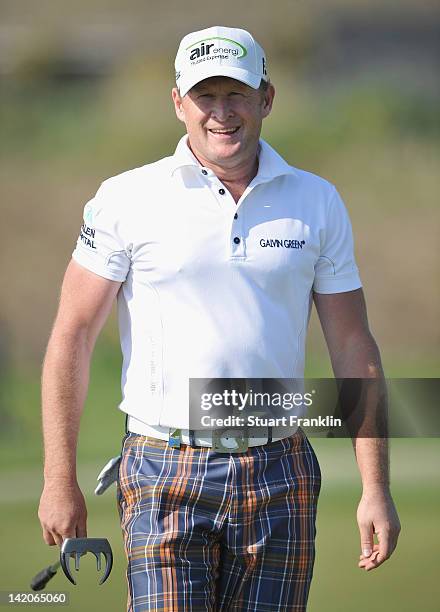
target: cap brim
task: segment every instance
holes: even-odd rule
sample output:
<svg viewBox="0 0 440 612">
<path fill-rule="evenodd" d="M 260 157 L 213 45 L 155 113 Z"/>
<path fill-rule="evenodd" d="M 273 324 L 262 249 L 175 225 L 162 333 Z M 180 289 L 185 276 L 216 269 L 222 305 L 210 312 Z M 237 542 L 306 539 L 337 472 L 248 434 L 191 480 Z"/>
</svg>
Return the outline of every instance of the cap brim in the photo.
<svg viewBox="0 0 440 612">
<path fill-rule="evenodd" d="M 254 89 L 258 89 L 262 79 L 261 75 L 253 74 L 247 70 L 235 67 L 222 65 L 214 68 L 211 64 L 209 68 L 203 69 L 199 69 L 196 74 L 192 74 L 189 78 L 185 79 L 184 75 L 181 75 L 178 86 L 180 95 L 182 97 L 188 93 L 188 91 L 198 83 L 208 78 L 219 76 L 225 76 L 242 82 Z"/>
</svg>

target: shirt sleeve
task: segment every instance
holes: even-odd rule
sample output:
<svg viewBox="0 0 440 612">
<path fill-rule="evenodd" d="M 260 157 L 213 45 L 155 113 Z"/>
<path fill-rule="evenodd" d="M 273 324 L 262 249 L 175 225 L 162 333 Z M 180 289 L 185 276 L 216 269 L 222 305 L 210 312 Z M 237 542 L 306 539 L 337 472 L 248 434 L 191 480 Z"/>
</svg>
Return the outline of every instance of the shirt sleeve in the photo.
<svg viewBox="0 0 440 612">
<path fill-rule="evenodd" d="M 104 182 L 98 190 L 94 198 L 87 203 L 84 208 L 83 222 L 80 231 L 76 247 L 72 254 L 72 258 L 83 267 L 107 279 L 121 282 L 125 280 L 130 267 L 130 248 L 127 247 L 121 234 L 121 220 L 112 190 Z"/>
<path fill-rule="evenodd" d="M 345 206 L 337 190 L 333 187 L 334 191 L 329 206 L 326 225 L 322 233 L 320 254 L 315 265 L 315 275 L 313 287 L 314 292 L 327 294 L 351 291 L 362 287 L 357 266 L 355 261 L 352 231 L 350 220 Z"/>
</svg>

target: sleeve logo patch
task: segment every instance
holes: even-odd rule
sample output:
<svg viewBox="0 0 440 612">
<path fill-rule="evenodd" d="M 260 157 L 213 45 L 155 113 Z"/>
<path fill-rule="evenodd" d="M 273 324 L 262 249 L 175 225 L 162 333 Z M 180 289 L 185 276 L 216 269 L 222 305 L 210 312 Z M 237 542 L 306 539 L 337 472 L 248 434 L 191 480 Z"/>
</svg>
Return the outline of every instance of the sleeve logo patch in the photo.
<svg viewBox="0 0 440 612">
<path fill-rule="evenodd" d="M 84 221 L 88 226 L 92 226 L 93 224 L 93 207 L 90 205 L 86 205 L 86 206 L 84 210 L 84 216 L 83 214 Z"/>
<path fill-rule="evenodd" d="M 85 246 L 90 248 L 96 251 L 96 247 L 94 242 L 95 234 L 95 230 L 84 223 L 81 227 L 80 235 L 79 237 L 81 241 Z"/>
</svg>

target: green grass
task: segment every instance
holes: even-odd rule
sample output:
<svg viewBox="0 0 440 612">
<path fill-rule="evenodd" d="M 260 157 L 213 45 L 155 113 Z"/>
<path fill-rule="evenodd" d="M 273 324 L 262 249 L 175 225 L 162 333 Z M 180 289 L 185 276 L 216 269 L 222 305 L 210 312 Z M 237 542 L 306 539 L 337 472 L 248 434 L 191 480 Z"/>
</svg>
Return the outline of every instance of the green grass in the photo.
<svg viewBox="0 0 440 612">
<path fill-rule="evenodd" d="M 368 612 L 373 609 L 382 612 L 411 612 L 419 607 L 423 600 L 423 612 L 434 612 L 437 608 L 440 593 L 436 568 L 437 564 L 439 499 L 429 487 L 410 486 L 408 491 L 407 487 L 395 488 L 394 495 L 403 528 L 398 547 L 388 562 L 373 572 L 366 573 L 357 567 L 360 545 L 355 513 L 358 497 L 352 489 L 323 488 L 319 509 L 317 545 L 317 556 L 314 579 L 311 590 L 309 612 L 333 611 L 344 612 Z"/>
<path fill-rule="evenodd" d="M 118 522 L 114 490 L 105 499 L 88 499 L 89 521 L 89 533 L 91 537 L 106 537 L 110 540 L 114 555 L 114 568 L 108 581 L 102 586 L 98 586 L 99 577 L 96 568 L 96 559 L 90 555 L 80 561 L 81 572 L 77 575 L 77 586 L 70 585 L 60 569 L 47 587 L 46 591 L 67 591 L 70 595 L 70 611 L 92 610 L 99 605 L 102 610 L 123 610 L 126 598 L 125 583 L 125 559 Z M 2 541 L 5 552 L 0 562 L 1 590 L 30 590 L 30 581 L 35 574 L 43 568 L 55 562 L 58 558 L 58 548 L 46 546 L 42 538 L 37 516 L 38 500 L 1 504 L 0 513 L 3 534 Z"/>
<path fill-rule="evenodd" d="M 309 607 L 309 612 L 352 612 L 366 612 L 373 609 L 382 612 L 411 612 L 423 603 L 423 612 L 435 611 L 440 593 L 436 570 L 436 554 L 440 541 L 438 526 L 438 516 L 440 505 L 437 468 L 440 456 L 440 445 L 438 440 L 391 440 L 392 491 L 402 526 L 398 547 L 389 561 L 377 570 L 367 573 L 357 567 L 360 544 L 355 512 L 362 492 L 349 440 L 317 440 L 312 441 L 319 458 L 323 475 L 323 485 L 320 497 L 317 527 L 317 557 Z"/>
</svg>

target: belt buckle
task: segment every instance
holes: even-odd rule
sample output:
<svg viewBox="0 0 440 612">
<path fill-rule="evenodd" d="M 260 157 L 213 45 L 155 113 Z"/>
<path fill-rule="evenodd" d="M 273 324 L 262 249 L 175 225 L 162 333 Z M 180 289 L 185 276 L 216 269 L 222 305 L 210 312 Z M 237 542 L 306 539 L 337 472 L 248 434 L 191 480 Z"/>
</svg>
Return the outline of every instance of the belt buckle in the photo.
<svg viewBox="0 0 440 612">
<path fill-rule="evenodd" d="M 223 452 L 236 453 L 245 452 L 248 448 L 248 436 L 243 431 L 230 429 L 212 430 L 212 448 L 214 451 Z"/>
</svg>

